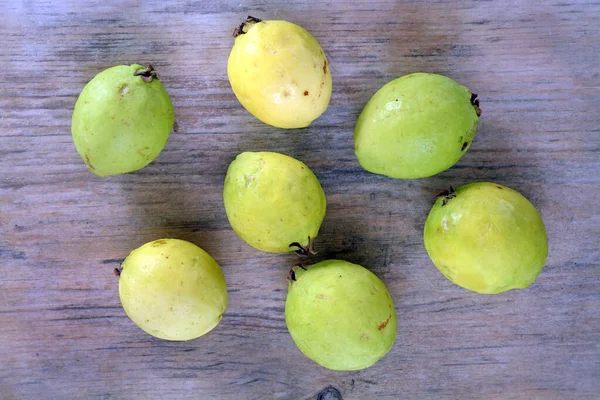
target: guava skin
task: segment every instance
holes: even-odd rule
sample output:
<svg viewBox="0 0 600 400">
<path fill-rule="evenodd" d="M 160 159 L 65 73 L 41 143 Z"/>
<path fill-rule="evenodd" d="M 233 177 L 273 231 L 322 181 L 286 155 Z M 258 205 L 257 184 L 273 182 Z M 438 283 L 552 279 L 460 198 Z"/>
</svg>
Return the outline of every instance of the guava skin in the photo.
<svg viewBox="0 0 600 400">
<path fill-rule="evenodd" d="M 228 75 L 231 86 L 236 96 L 244 108 L 262 122 L 280 128 L 302 128 L 309 125 L 325 111 L 329 103 L 332 89 L 332 78 L 327 60 L 319 42 L 303 28 L 287 21 L 279 20 L 262 21 L 250 18 L 238 29 L 234 44 L 228 60 Z"/>
<path fill-rule="evenodd" d="M 528 287 L 537 278 L 543 267 L 548 255 L 548 242 L 545 227 L 540 214 L 530 202 L 518 192 L 507 187 L 494 183 L 485 182 L 470 184 L 460 187 L 448 198 L 438 198 L 429 214 L 424 227 L 424 245 L 432 261 L 444 276 L 454 283 L 464 288 L 483 294 L 495 294 L 514 289 L 522 289 Z"/>
<path fill-rule="evenodd" d="M 176 239 L 160 239 L 146 244 L 131 252 L 122 264 L 119 279 L 119 294 L 122 305 L 127 315 L 136 325 L 149 334 L 162 339 L 174 341 L 187 341 L 201 336 L 212 330 L 220 321 L 228 303 L 228 298 L 225 279 L 217 262 L 206 252 L 192 243 Z"/>
<path fill-rule="evenodd" d="M 478 107 L 479 103 L 467 88 L 442 75 L 423 73 L 414 73 L 394 80 L 383 86 L 369 101 L 361 113 L 355 126 L 354 139 L 355 153 L 361 166 L 368 171 L 394 178 L 409 179 L 423 178 L 435 175 L 453 166 L 469 148 L 474 136 L 481 111 Z"/>
<path fill-rule="evenodd" d="M 290 280 L 285 309 L 286 324 L 293 340 L 302 353 L 325 368 L 341 371 L 359 370 L 369 367 L 390 351 L 395 341 L 397 330 L 397 319 L 392 298 L 383 282 L 367 269 L 355 264 L 340 260 L 328 260 L 308 267 L 306 271 L 299 268 L 295 270 L 295 280 Z"/>
<path fill-rule="evenodd" d="M 75 105 L 72 117 L 72 137 L 77 151 L 91 172 L 100 177 L 126 173 L 141 169 L 155 159 L 165 146 L 174 122 L 174 110 L 169 96 L 162 84 L 154 75 L 149 82 L 144 76 L 134 74 L 147 68 L 143 66 L 134 64 L 116 66 L 105 70 L 96 75 L 83 89 Z"/>
<path fill-rule="evenodd" d="M 295 242 L 308 247 L 309 238 L 314 239 L 317 235 L 326 212 L 326 199 L 325 194 L 317 178 L 305 164 L 291 157 L 282 154 L 270 152 L 244 152 L 237 156 L 235 160 L 229 165 L 224 184 L 223 198 L 226 214 L 232 228 L 241 239 L 254 248 L 267 252 L 287 252 L 297 250 L 289 245 Z"/>
</svg>

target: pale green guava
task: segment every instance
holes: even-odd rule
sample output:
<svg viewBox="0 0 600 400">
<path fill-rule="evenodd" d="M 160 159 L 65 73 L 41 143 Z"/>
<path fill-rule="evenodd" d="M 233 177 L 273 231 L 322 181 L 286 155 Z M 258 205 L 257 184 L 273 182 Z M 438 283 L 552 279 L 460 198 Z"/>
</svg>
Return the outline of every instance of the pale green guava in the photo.
<svg viewBox="0 0 600 400">
<path fill-rule="evenodd" d="M 326 197 L 320 184 L 313 172 L 303 163 L 291 157 L 282 154 L 270 152 L 243 152 L 229 166 L 225 179 L 223 197 L 226 214 L 233 230 L 250 246 L 266 252 L 286 252 L 298 249 L 290 244 L 296 243 L 304 247 L 309 247 L 309 240 L 316 238 L 326 210 Z"/>
<path fill-rule="evenodd" d="M 548 254 L 548 242 L 545 227 L 540 214 L 528 200 L 519 193 L 507 187 L 493 183 L 485 182 L 470 184 L 460 187 L 456 191 L 442 194 L 431 209 L 424 228 L 424 245 L 432 261 L 444 276 L 459 286 L 479 293 L 494 294 L 517 288 L 522 289 L 527 287 L 537 278 L 543 267 Z"/>
<path fill-rule="evenodd" d="M 293 340 L 302 353 L 320 365 L 333 370 L 357 370 L 366 368 L 372 365 L 387 353 L 393 346 L 397 331 L 397 319 L 392 298 L 383 282 L 371 272 L 361 266 L 340 260 L 329 260 L 307 267 L 306 271 L 299 268 L 295 270 L 294 277 L 290 280 L 285 309 L 286 324 Z"/>
<path fill-rule="evenodd" d="M 174 123 L 174 112 L 170 97 L 151 66 L 147 68 L 137 64 L 111 67 L 97 74 L 83 89 L 75 105 L 72 117 L 72 137 L 77 151 L 91 172 L 101 177 L 131 172 L 142 168 L 155 159 L 165 146 Z"/>
<path fill-rule="evenodd" d="M 235 95 L 246 110 L 263 122 L 276 127 L 289 129 L 306 127 L 323 113 L 328 106 L 332 90 L 332 78 L 326 57 L 318 41 L 308 32 L 300 26 L 281 20 L 262 21 L 256 18 L 250 17 L 235 31 L 235 43 L 229 56 L 227 70 L 230 83 Z"/>
<path fill-rule="evenodd" d="M 368 171 L 396 178 L 410 179 L 428 177 L 444 171 L 454 165 L 468 149 L 473 139 L 481 110 L 478 107 L 479 102 L 469 89 L 442 75 L 423 73 L 414 73 L 394 80 L 383 86 L 370 100 L 361 113 L 355 126 L 354 137 L 355 153 L 361 166 Z"/>
<path fill-rule="evenodd" d="M 148 243 L 131 252 L 122 264 L 119 279 L 119 294 L 122 305 L 129 318 L 139 327 L 150 335 L 163 339 L 175 341 L 186 341 L 202 336 L 214 328 L 220 321 L 228 303 L 228 298 L 225 279 L 217 262 L 206 252 L 192 243 L 176 239 L 160 239 Z"/>
</svg>

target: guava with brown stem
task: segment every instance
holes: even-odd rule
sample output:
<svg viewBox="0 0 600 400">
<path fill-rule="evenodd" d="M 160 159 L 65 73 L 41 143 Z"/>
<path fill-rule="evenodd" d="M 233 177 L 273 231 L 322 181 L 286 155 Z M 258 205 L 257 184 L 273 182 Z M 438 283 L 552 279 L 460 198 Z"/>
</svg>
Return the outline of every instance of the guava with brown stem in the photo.
<svg viewBox="0 0 600 400">
<path fill-rule="evenodd" d="M 226 214 L 232 228 L 241 239 L 254 248 L 268 252 L 285 252 L 296 251 L 303 254 L 310 252 L 311 241 L 317 236 L 326 211 L 326 196 L 316 176 L 304 163 L 289 156 L 273 152 L 245 152 L 238 155 L 228 168 L 224 183 L 223 198 Z"/>
<path fill-rule="evenodd" d="M 375 93 L 363 109 L 356 123 L 354 134 L 355 154 L 361 166 L 368 171 L 394 178 L 409 179 L 423 178 L 435 175 L 453 166 L 467 151 L 473 140 L 481 111 L 477 97 L 466 87 L 445 76 L 425 73 L 414 73 L 396 79 L 388 83 Z"/>
<path fill-rule="evenodd" d="M 154 160 L 163 149 L 174 125 L 174 110 L 169 96 L 152 66 L 147 67 L 137 64 L 111 67 L 99 73 L 84 87 L 75 105 L 72 117 L 72 137 L 77 151 L 91 172 L 100 177 L 126 173 L 141 169 Z"/>
<path fill-rule="evenodd" d="M 340 260 L 328 260 L 306 267 L 292 269 L 289 276 L 289 285 L 285 308 L 286 323 L 293 340 L 302 353 L 317 363 L 329 369 L 342 371 L 359 370 L 371 366 L 390 351 L 395 341 L 397 330 L 397 319 L 392 298 L 383 282 L 367 269 L 359 265 Z"/>
<path fill-rule="evenodd" d="M 505 186 L 488 182 L 467 184 L 456 189 L 451 188 L 440 193 L 427 218 L 424 229 L 424 242 L 425 248 L 434 264 L 447 279 L 464 288 L 480 293 L 495 294 L 514 289 L 523 289 L 532 284 L 541 272 L 548 255 L 548 240 L 544 224 L 540 214 L 532 204 L 518 192 Z"/>
<path fill-rule="evenodd" d="M 280 128 L 302 128 L 308 126 L 326 110 L 331 96 L 332 88 L 332 78 L 328 62 L 320 43 L 304 28 L 290 22 L 281 20 L 263 20 L 250 16 L 234 30 L 235 41 L 228 60 L 227 71 L 232 90 L 244 108 L 262 122 Z"/>
</svg>

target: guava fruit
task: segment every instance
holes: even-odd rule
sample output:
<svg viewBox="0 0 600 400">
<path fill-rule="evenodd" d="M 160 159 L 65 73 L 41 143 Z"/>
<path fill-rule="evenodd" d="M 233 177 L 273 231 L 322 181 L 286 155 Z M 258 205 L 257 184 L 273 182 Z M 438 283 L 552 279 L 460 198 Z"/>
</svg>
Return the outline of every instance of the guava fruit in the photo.
<svg viewBox="0 0 600 400">
<path fill-rule="evenodd" d="M 146 68 L 137 64 L 111 67 L 97 74 L 83 89 L 75 105 L 72 117 L 72 137 L 77 151 L 91 172 L 101 177 L 131 172 L 143 168 L 158 156 L 164 147 L 170 134 L 174 121 L 174 111 L 169 95 L 157 77 L 156 71 L 150 66 Z"/>
<path fill-rule="evenodd" d="M 293 340 L 302 353 L 320 365 L 329 369 L 343 371 L 364 369 L 372 365 L 387 353 L 393 346 L 397 331 L 397 319 L 392 298 L 383 282 L 367 269 L 359 265 L 340 260 L 326 260 L 303 269 L 296 269 L 290 279 L 285 308 L 286 323 Z"/>
<path fill-rule="evenodd" d="M 424 244 L 427 252 L 435 265 L 445 277 L 459 286 L 479 293 L 494 294 L 517 288 L 522 289 L 527 287 L 537 278 L 543 267 L 548 254 L 548 242 L 545 227 L 540 214 L 528 200 L 515 190 L 495 183 L 484 182 L 470 184 L 440 194 L 429 214 L 424 227 Z"/>
<path fill-rule="evenodd" d="M 161 239 L 147 243 L 131 252 L 122 264 L 119 276 L 119 294 L 122 305 L 129 318 L 139 327 L 150 335 L 163 339 L 174 341 L 187 341 L 201 336 L 212 330 L 220 321 L 228 303 L 228 298 L 225 279 L 217 262 L 206 252 L 197 246 L 187 241 L 175 239 Z"/>
<path fill-rule="evenodd" d="M 325 194 L 317 178 L 305 164 L 289 156 L 272 152 L 245 152 L 238 155 L 228 168 L 224 184 L 223 198 L 226 214 L 233 230 L 249 245 L 257 249 L 268 252 L 282 252 L 306 250 L 310 249 L 310 240 L 316 238 L 326 210 L 326 199 Z"/>
<path fill-rule="evenodd" d="M 481 112 L 477 95 L 471 93 L 469 89 L 442 75 L 423 73 L 414 73 L 394 80 L 386 84 L 371 98 L 362 111 L 355 126 L 354 137 L 355 154 L 361 166 L 368 171 L 394 178 L 411 179 L 433 176 L 453 166 L 468 149 L 473 139 Z"/>
<path fill-rule="evenodd" d="M 237 98 L 245 109 L 264 123 L 281 128 L 302 128 L 309 125 L 325 111 L 329 103 L 332 89 L 332 80 L 328 62 L 319 42 L 308 32 L 300 26 L 281 20 L 262 21 L 256 18 L 249 17 L 234 31 L 235 41 L 228 60 L 228 75 L 231 86 Z"/>
</svg>

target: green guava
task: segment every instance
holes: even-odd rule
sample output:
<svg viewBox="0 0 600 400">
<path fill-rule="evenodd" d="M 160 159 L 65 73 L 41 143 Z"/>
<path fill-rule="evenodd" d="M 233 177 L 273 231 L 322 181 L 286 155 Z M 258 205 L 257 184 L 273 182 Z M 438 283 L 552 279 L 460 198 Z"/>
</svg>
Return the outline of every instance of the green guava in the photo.
<svg viewBox="0 0 600 400">
<path fill-rule="evenodd" d="M 481 112 L 477 95 L 473 94 L 465 87 L 442 75 L 423 73 L 414 73 L 394 80 L 383 86 L 370 100 L 364 108 L 357 121 L 354 133 L 355 153 L 361 166 L 368 171 L 394 178 L 412 179 L 432 176 L 453 166 L 468 149 L 473 139 Z"/>
<path fill-rule="evenodd" d="M 119 279 L 119 294 L 122 305 L 129 318 L 139 327 L 150 335 L 163 339 L 175 341 L 186 341 L 202 336 L 214 328 L 220 321 L 228 303 L 228 298 L 225 279 L 217 262 L 206 252 L 192 243 L 176 239 L 160 239 L 148 243 L 131 252 L 122 264 Z"/>
<path fill-rule="evenodd" d="M 528 200 L 519 193 L 507 187 L 493 183 L 486 182 L 469 184 L 441 194 L 429 213 L 424 229 L 424 244 L 427 252 L 435 265 L 445 277 L 459 286 L 479 293 L 494 294 L 517 288 L 522 289 L 527 287 L 537 278 L 543 267 L 548 254 L 548 242 L 545 227 L 540 214 Z"/>
<path fill-rule="evenodd" d="M 101 177 L 131 172 L 142 168 L 155 159 L 165 146 L 174 123 L 174 111 L 170 98 L 151 65 L 147 68 L 137 64 L 129 65 L 121 65 L 106 69 L 95 76 L 83 89 L 75 105 L 72 117 L 72 137 L 77 151 L 91 172 Z"/>
<path fill-rule="evenodd" d="M 281 20 L 262 21 L 249 16 L 234 32 L 235 42 L 228 60 L 228 77 L 233 91 L 243 107 L 262 122 L 276 127 L 289 129 L 306 127 L 322 114 L 328 106 L 332 90 L 332 78 L 326 57 L 318 41 L 308 32 L 300 26 Z"/>
<path fill-rule="evenodd" d="M 361 266 L 340 260 L 328 260 L 308 267 L 307 270 L 296 269 L 290 282 L 285 307 L 286 324 L 293 340 L 302 353 L 320 365 L 333 370 L 357 370 L 366 368 L 372 365 L 387 353 L 393 346 L 397 331 L 397 319 L 392 299 L 384 283 L 368 270 Z"/>
<path fill-rule="evenodd" d="M 243 152 L 229 166 L 225 179 L 223 197 L 226 214 L 233 230 L 250 246 L 266 252 L 285 252 L 297 250 L 293 243 L 302 248 L 309 248 L 311 239 L 316 238 L 326 210 L 326 197 L 320 184 L 313 172 L 303 163 L 291 157 L 282 154 L 270 152 Z"/>
</svg>

